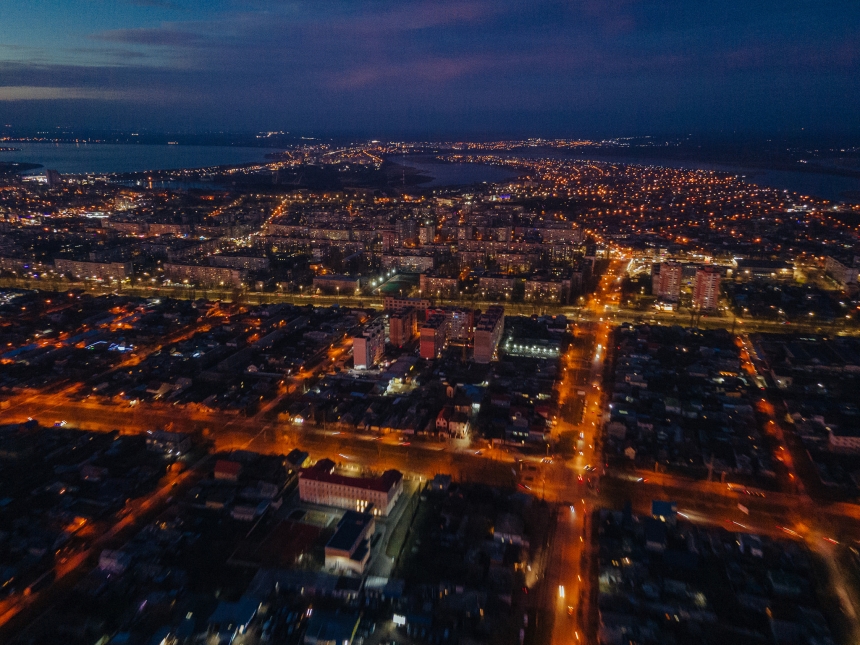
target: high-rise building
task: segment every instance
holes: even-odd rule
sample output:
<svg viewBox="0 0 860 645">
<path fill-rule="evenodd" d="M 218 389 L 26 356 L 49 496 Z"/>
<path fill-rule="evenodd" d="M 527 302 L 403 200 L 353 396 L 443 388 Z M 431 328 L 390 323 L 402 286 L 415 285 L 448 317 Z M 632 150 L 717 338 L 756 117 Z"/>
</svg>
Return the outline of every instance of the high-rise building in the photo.
<svg viewBox="0 0 860 645">
<path fill-rule="evenodd" d="M 390 296 L 384 296 L 383 302 L 384 311 L 388 313 L 397 312 L 401 312 L 412 307 L 416 310 L 419 320 L 424 320 L 426 311 L 430 305 L 430 300 L 426 298 L 414 298 Z"/>
<path fill-rule="evenodd" d="M 482 296 L 499 296 L 510 297 L 513 291 L 516 279 L 512 277 L 500 276 L 487 276 L 479 278 L 479 286 Z"/>
<path fill-rule="evenodd" d="M 425 359 L 434 359 L 439 357 L 445 347 L 447 338 L 446 334 L 447 322 L 444 314 L 435 314 L 428 317 L 420 329 L 420 356 Z"/>
<path fill-rule="evenodd" d="M 424 222 L 419 229 L 419 241 L 421 245 L 429 245 L 433 243 L 435 238 L 435 225 L 429 222 Z"/>
<path fill-rule="evenodd" d="M 431 297 L 455 297 L 459 291 L 459 279 L 456 277 L 444 277 L 423 273 L 420 275 L 419 288 L 421 293 Z"/>
<path fill-rule="evenodd" d="M 396 237 L 396 233 L 389 230 L 385 230 L 380 232 L 381 251 L 385 252 L 389 252 L 393 247 L 395 243 Z"/>
<path fill-rule="evenodd" d="M 353 360 L 355 369 L 369 369 L 379 362 L 384 354 L 385 340 L 385 327 L 382 318 L 378 318 L 366 326 L 359 336 L 353 337 Z"/>
<path fill-rule="evenodd" d="M 524 298 L 527 302 L 532 301 L 542 301 L 563 304 L 567 304 L 570 293 L 570 280 L 560 279 L 547 279 L 536 278 L 526 280 L 525 285 Z"/>
<path fill-rule="evenodd" d="M 713 310 L 717 308 L 719 300 L 719 291 L 721 276 L 718 270 L 713 267 L 708 267 L 697 270 L 695 280 L 693 294 L 693 308 L 702 311 Z"/>
<path fill-rule="evenodd" d="M 474 361 L 478 363 L 490 363 L 495 356 L 496 350 L 502 338 L 504 327 L 504 308 L 500 306 L 492 306 L 476 320 L 474 335 Z"/>
<path fill-rule="evenodd" d="M 414 338 L 417 327 L 417 317 L 415 308 L 408 308 L 402 311 L 390 314 L 389 319 L 389 338 L 392 345 L 396 347 L 402 347 L 408 343 Z"/>
<path fill-rule="evenodd" d="M 456 307 L 437 307 L 427 310 L 426 315 L 428 319 L 434 315 L 441 315 L 445 317 L 445 327 L 446 341 L 457 340 L 471 340 L 473 334 L 474 322 L 474 310 L 466 308 Z"/>
<path fill-rule="evenodd" d="M 683 268 L 680 264 L 672 262 L 667 262 L 660 265 L 658 277 L 656 283 L 654 294 L 663 300 L 671 302 L 677 302 L 680 298 L 680 292 Z M 652 282 L 652 290 L 655 285 Z"/>
<path fill-rule="evenodd" d="M 410 242 L 415 242 L 418 237 L 418 222 L 412 219 L 405 219 L 396 221 L 395 233 L 396 231 L 396 242 L 398 246 Z"/>
</svg>

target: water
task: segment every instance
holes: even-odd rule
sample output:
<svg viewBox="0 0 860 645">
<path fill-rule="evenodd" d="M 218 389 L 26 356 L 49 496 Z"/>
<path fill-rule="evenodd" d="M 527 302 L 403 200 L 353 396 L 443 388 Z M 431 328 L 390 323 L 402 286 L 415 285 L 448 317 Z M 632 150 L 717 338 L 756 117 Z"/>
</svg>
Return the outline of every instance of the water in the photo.
<svg viewBox="0 0 860 645">
<path fill-rule="evenodd" d="M 587 153 L 574 153 L 568 158 L 634 165 L 646 165 L 709 171 L 726 172 L 739 175 L 747 182 L 757 185 L 795 192 L 804 196 L 811 196 L 833 201 L 860 201 L 856 194 L 849 199 L 844 194 L 848 192 L 860 192 L 860 178 L 847 177 L 822 173 L 811 173 L 763 169 L 753 169 L 740 166 L 706 163 L 708 162 L 669 160 L 630 156 L 603 155 Z"/>
<path fill-rule="evenodd" d="M 41 164 L 43 169 L 32 171 L 37 174 L 46 168 L 55 169 L 64 174 L 114 173 L 210 167 L 220 165 L 232 165 L 265 161 L 265 154 L 272 151 L 264 148 L 216 146 L 151 145 L 137 144 L 90 144 L 16 143 L 3 144 L 22 149 L 14 152 L 0 152 L 0 161 Z M 405 160 L 405 164 L 418 170 L 434 179 L 422 186 L 434 187 L 499 182 L 516 177 L 517 173 L 506 168 L 481 164 L 464 164 L 434 163 L 427 157 L 412 157 Z M 167 182 L 158 182 L 158 188 L 195 188 L 214 189 L 213 185 L 190 182 Z"/>
<path fill-rule="evenodd" d="M 44 168 L 55 169 L 64 174 L 110 173 L 209 167 L 219 165 L 233 165 L 254 162 L 263 162 L 270 149 L 247 147 L 123 144 L 91 144 L 19 143 L 15 142 L 2 145 L 22 149 L 14 152 L 0 152 L 0 161 L 41 164 Z"/>
<path fill-rule="evenodd" d="M 14 143 L 4 143 L 3 145 L 22 149 L 14 152 L 0 152 L 0 161 L 34 163 L 69 174 L 132 172 L 231 165 L 265 161 L 266 148 L 218 146 L 189 146 L 175 145 Z M 704 162 L 657 159 L 645 157 L 604 155 L 589 153 L 568 155 L 552 150 L 546 156 L 640 165 L 657 165 L 674 168 L 709 170 L 738 174 L 751 183 L 836 201 L 844 199 L 847 192 L 860 193 L 860 179 L 835 175 L 749 168 Z M 390 160 L 419 170 L 434 179 L 421 187 L 436 187 L 501 182 L 514 178 L 519 174 L 507 168 L 482 164 L 436 163 L 429 157 L 416 156 L 404 159 L 396 158 Z M 175 188 L 212 188 L 212 185 L 170 185 Z M 545 151 L 522 153 L 511 156 L 543 156 Z M 860 201 L 855 194 L 849 201 Z"/>
<path fill-rule="evenodd" d="M 577 159 L 633 165 L 648 165 L 672 168 L 726 172 L 739 175 L 744 181 L 760 186 L 792 191 L 805 196 L 812 196 L 833 201 L 860 201 L 860 197 L 854 194 L 849 198 L 844 193 L 860 193 L 860 178 L 847 177 L 822 173 L 810 173 L 750 168 L 741 166 L 694 161 L 658 159 L 647 157 L 604 155 L 589 153 L 569 153 L 553 149 L 542 150 L 531 153 L 510 153 L 509 157 L 553 157 L 561 159 Z M 516 172 L 501 167 L 481 164 L 436 163 L 425 157 L 416 156 L 394 161 L 419 170 L 434 178 L 431 182 L 422 184 L 423 187 L 451 186 L 485 182 L 502 182 L 518 176 Z"/>
<path fill-rule="evenodd" d="M 426 161 L 422 161 L 428 157 L 415 156 L 404 158 L 389 158 L 394 162 L 407 167 L 416 169 L 433 178 L 430 182 L 422 183 L 420 187 L 437 187 L 463 185 L 467 185 L 484 182 L 488 183 L 503 182 L 517 177 L 520 173 L 508 168 L 484 164 L 453 163 Z"/>
</svg>

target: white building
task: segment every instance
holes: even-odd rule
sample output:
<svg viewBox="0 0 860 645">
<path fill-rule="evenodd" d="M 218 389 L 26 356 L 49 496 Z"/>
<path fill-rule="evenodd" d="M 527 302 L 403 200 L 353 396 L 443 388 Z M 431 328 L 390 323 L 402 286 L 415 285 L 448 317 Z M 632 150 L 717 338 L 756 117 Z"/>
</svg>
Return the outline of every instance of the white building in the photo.
<svg viewBox="0 0 860 645">
<path fill-rule="evenodd" d="M 383 301 L 383 305 L 385 312 L 401 312 L 409 308 L 414 308 L 419 316 L 419 319 L 423 319 L 427 310 L 431 304 L 429 299 L 423 298 L 400 298 L 393 296 L 384 296 Z"/>
<path fill-rule="evenodd" d="M 353 351 L 354 367 L 357 369 L 369 369 L 379 362 L 384 354 L 385 342 L 385 327 L 383 318 L 378 318 L 366 326 L 360 336 L 353 337 Z"/>
<path fill-rule="evenodd" d="M 837 282 L 843 286 L 850 284 L 857 283 L 858 279 L 858 273 L 860 273 L 860 269 L 853 267 L 847 266 L 833 257 L 827 256 L 825 262 L 825 272 L 829 275 Z"/>
<path fill-rule="evenodd" d="M 305 502 L 336 507 L 364 512 L 372 507 L 372 514 L 387 516 L 394 507 L 403 490 L 403 478 L 401 472 L 394 470 L 389 470 L 375 478 L 343 476 L 334 472 L 335 464 L 331 460 L 323 459 L 312 467 L 302 471 L 299 476 L 299 485 L 300 499 Z"/>
<path fill-rule="evenodd" d="M 347 511 L 337 525 L 337 530 L 324 547 L 326 569 L 338 572 L 346 572 L 363 575 L 370 559 L 370 542 L 375 531 L 375 520 L 372 514 L 353 511 Z"/>
</svg>

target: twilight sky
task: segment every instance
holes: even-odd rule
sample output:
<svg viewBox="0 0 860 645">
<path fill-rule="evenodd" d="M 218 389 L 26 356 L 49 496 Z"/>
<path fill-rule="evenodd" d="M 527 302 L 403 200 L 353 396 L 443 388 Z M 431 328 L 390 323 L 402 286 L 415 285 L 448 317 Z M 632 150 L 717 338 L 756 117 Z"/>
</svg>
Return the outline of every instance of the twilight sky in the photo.
<svg viewBox="0 0 860 645">
<path fill-rule="evenodd" d="M 0 125 L 116 128 L 273 130 L 379 136 L 583 136 L 736 132 L 770 134 L 794 132 L 860 133 L 860 1 L 809 0 L 333 0 L 0 0 Z"/>
</svg>

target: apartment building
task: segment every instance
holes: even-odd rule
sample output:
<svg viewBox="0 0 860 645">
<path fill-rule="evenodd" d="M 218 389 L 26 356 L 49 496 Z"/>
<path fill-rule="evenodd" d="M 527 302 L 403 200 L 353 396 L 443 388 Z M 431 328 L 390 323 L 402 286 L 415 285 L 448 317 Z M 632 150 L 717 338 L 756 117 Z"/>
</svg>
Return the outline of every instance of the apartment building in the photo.
<svg viewBox="0 0 860 645">
<path fill-rule="evenodd" d="M 696 274 L 693 293 L 693 308 L 702 311 L 707 311 L 717 309 L 719 300 L 719 291 L 721 275 L 717 269 L 713 267 L 708 267 L 697 270 Z"/>
<path fill-rule="evenodd" d="M 417 317 L 415 308 L 408 308 L 400 312 L 395 312 L 389 315 L 389 339 L 392 345 L 396 347 L 402 347 L 412 341 L 416 334 L 417 330 Z"/>
<path fill-rule="evenodd" d="M 216 267 L 204 265 L 197 265 L 170 263 L 163 263 L 164 275 L 172 282 L 182 282 L 186 281 L 205 286 L 241 286 L 247 278 L 246 270 L 221 267 Z"/>
<path fill-rule="evenodd" d="M 385 326 L 382 318 L 377 318 L 364 327 L 360 335 L 353 337 L 353 353 L 354 367 L 357 369 L 370 369 L 379 362 L 384 354 L 385 342 Z"/>
<path fill-rule="evenodd" d="M 474 338 L 474 361 L 480 363 L 488 363 L 493 360 L 504 331 L 504 308 L 500 306 L 492 306 L 478 318 L 475 325 Z"/>
<path fill-rule="evenodd" d="M 670 302 L 678 302 L 680 298 L 680 293 L 683 275 L 683 269 L 682 265 L 672 262 L 667 262 L 659 265 L 659 271 L 655 277 L 652 273 L 652 293 L 662 300 Z"/>
<path fill-rule="evenodd" d="M 439 357 L 445 347 L 447 339 L 446 329 L 447 325 L 445 315 L 437 313 L 427 318 L 420 330 L 420 356 L 425 359 L 434 359 Z"/>
<path fill-rule="evenodd" d="M 55 272 L 63 274 L 70 274 L 76 278 L 93 278 L 105 280 L 114 279 L 120 279 L 131 276 L 133 271 L 131 262 L 98 262 L 80 261 L 64 259 L 55 259 L 54 264 Z"/>
</svg>

